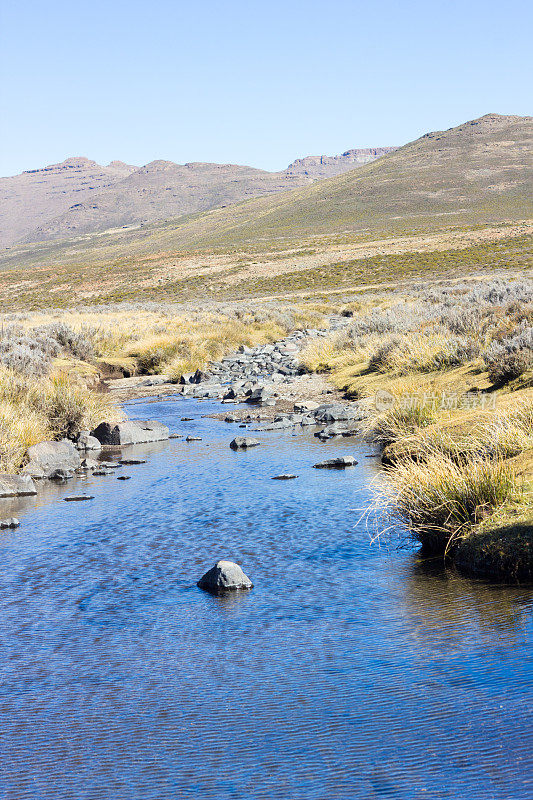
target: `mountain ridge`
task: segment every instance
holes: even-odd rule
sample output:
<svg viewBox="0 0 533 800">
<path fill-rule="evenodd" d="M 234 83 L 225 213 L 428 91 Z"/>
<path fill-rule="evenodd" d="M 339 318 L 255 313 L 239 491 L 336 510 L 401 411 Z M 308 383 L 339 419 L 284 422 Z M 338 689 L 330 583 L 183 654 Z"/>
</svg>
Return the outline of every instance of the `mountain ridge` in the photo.
<svg viewBox="0 0 533 800">
<path fill-rule="evenodd" d="M 141 166 L 130 165 L 118 160 L 102 165 L 84 156 L 72 156 L 61 162 L 0 179 L 0 246 L 59 238 L 75 234 L 96 232 L 111 228 L 157 221 L 210 209 L 304 185 L 314 180 L 354 168 L 391 150 L 390 148 L 350 150 L 339 156 L 312 156 L 296 160 L 285 170 L 275 173 L 243 165 L 190 162 L 184 164 L 158 159 Z M 306 161 L 320 163 L 320 167 L 306 170 L 297 166 Z"/>
</svg>

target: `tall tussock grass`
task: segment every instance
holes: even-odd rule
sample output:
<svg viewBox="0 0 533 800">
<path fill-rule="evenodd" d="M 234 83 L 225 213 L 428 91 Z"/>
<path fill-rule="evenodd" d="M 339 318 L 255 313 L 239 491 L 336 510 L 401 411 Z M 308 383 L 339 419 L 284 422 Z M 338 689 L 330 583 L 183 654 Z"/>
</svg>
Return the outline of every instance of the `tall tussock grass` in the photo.
<svg viewBox="0 0 533 800">
<path fill-rule="evenodd" d="M 435 411 L 431 406 L 420 403 L 415 403 L 406 407 L 396 405 L 386 411 L 369 418 L 364 429 L 367 437 L 379 443 L 384 447 L 400 439 L 411 436 L 419 430 L 435 423 L 437 416 Z"/>
<path fill-rule="evenodd" d="M 414 538 L 421 542 L 426 551 L 436 553 L 445 553 L 461 535 L 507 503 L 520 502 L 523 497 L 523 488 L 510 463 L 502 459 L 473 458 L 465 463 L 459 463 L 444 455 L 435 455 L 424 462 L 404 461 L 385 469 L 385 480 L 377 491 L 377 502 L 391 518 L 404 523 Z"/>
<path fill-rule="evenodd" d="M 22 466 L 27 448 L 31 445 L 47 439 L 58 439 L 75 436 L 81 429 L 90 429 L 103 420 L 117 421 L 123 418 L 122 412 L 113 404 L 108 395 L 97 392 L 81 384 L 77 384 L 63 377 L 51 376 L 34 378 L 0 367 L 0 472 L 15 472 Z"/>
</svg>

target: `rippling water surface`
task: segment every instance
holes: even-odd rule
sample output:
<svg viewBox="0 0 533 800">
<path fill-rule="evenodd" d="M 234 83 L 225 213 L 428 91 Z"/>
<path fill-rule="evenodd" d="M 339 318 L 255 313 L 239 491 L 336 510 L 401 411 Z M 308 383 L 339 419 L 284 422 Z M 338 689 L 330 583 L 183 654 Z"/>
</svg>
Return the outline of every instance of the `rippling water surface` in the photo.
<svg viewBox="0 0 533 800">
<path fill-rule="evenodd" d="M 130 416 L 161 419 L 177 431 L 201 435 L 202 442 L 172 441 L 135 449 L 147 454 L 148 464 L 121 468 L 131 481 L 92 477 L 66 489 L 51 487 L 36 506 L 33 501 L 4 502 L 0 515 L 18 514 L 21 528 L 0 534 L 0 723 L 2 800 L 164 800 L 175 798 L 309 800 L 351 800 L 431 798 L 520 800 L 531 797 L 532 589 L 525 587 L 503 587 L 465 578 L 432 562 L 421 562 L 415 550 L 371 545 L 365 522 L 358 523 L 377 464 L 360 451 L 358 467 L 341 472 L 311 469 L 317 459 L 358 452 L 349 439 L 321 444 L 311 434 L 261 433 L 262 447 L 234 453 L 227 445 L 239 428 L 200 416 L 221 407 L 178 400 L 130 405 Z M 214 599 L 195 588 L 196 579 L 220 557 L 238 561 L 255 583 L 254 591 L 226 599 Z M 61 497 L 75 489 L 89 491 L 96 499 L 84 504 L 65 504 Z M 296 481 L 272 481 L 270 476 L 289 471 L 299 474 Z"/>
</svg>

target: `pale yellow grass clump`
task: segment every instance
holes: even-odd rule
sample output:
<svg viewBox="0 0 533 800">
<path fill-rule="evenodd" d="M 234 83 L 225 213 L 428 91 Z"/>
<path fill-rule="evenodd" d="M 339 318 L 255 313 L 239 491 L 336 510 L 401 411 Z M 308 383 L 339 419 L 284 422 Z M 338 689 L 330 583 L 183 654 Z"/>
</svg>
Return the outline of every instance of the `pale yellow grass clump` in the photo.
<svg viewBox="0 0 533 800">
<path fill-rule="evenodd" d="M 311 343 L 301 351 L 299 358 L 300 365 L 310 372 L 316 372 L 318 373 L 327 371 L 331 368 L 333 360 L 336 354 L 336 343 L 335 339 L 321 339 Z"/>
<path fill-rule="evenodd" d="M 435 454 L 425 462 L 403 461 L 386 470 L 386 479 L 377 490 L 377 501 L 393 516 L 406 523 L 412 534 L 429 550 L 435 552 L 444 552 L 460 534 L 506 504 L 520 502 L 523 496 L 523 488 L 510 463 L 502 459 L 472 458 L 464 463 L 458 463 L 449 457 Z"/>
<path fill-rule="evenodd" d="M 14 472 L 22 466 L 27 448 L 33 444 L 50 438 L 57 439 L 75 435 L 79 430 L 92 428 L 101 421 L 117 421 L 124 418 L 122 412 L 113 404 L 108 396 L 79 384 L 73 383 L 66 377 L 47 377 L 38 379 L 21 375 L 10 370 L 0 369 L 0 472 Z"/>
<path fill-rule="evenodd" d="M 28 407 L 13 404 L 5 401 L 0 401 L 0 471 L 9 473 L 14 472 L 22 465 L 27 448 L 32 445 L 51 437 L 51 432 L 46 420 L 42 415 Z"/>
</svg>

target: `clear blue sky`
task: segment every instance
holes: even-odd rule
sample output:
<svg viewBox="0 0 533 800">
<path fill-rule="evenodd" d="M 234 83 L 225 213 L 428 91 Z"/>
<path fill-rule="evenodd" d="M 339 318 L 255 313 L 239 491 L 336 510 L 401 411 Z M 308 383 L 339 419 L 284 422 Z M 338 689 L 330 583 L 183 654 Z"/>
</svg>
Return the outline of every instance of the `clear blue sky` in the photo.
<svg viewBox="0 0 533 800">
<path fill-rule="evenodd" d="M 242 163 L 273 170 L 283 168 L 296 157 L 312 154 L 334 154 L 352 147 L 403 144 L 430 130 L 444 129 L 489 112 L 524 115 L 533 113 L 531 43 L 533 14 L 531 2 L 509 2 L 436 0 L 394 2 L 289 0 L 199 0 L 188 2 L 180 0 L 89 0 L 22 0 L 5 4 L 1 19 L 2 81 L 2 138 L 0 175 L 8 175 L 62 160 L 71 155 L 85 155 L 104 164 L 115 158 L 140 165 L 159 158 L 180 162 L 207 161 Z"/>
</svg>

